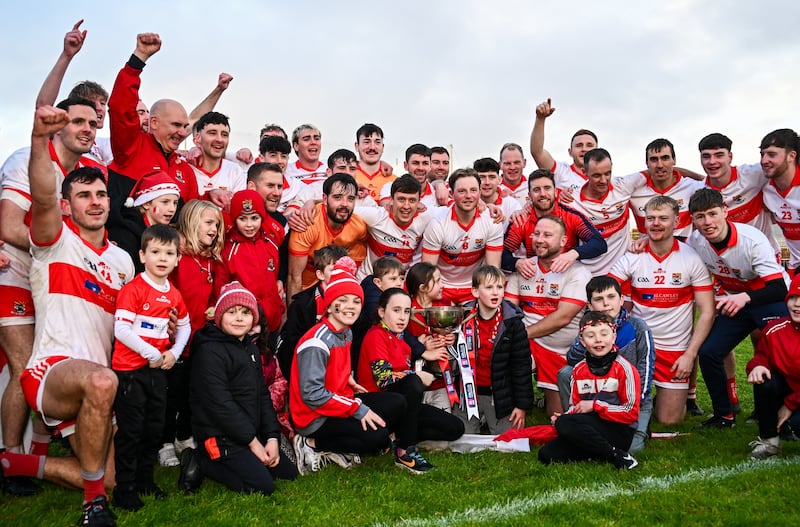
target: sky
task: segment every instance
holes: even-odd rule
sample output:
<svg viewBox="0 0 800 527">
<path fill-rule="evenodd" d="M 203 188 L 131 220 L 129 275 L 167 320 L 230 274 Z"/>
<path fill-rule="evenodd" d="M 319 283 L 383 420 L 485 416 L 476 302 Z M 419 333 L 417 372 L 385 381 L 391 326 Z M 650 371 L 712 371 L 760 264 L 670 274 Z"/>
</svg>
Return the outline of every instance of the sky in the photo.
<svg viewBox="0 0 800 527">
<path fill-rule="evenodd" d="M 142 75 L 141 97 L 148 105 L 160 98 L 179 99 L 190 111 L 215 85 L 220 71 L 235 77 L 216 109 L 231 117 L 231 150 L 244 146 L 256 151 L 259 128 L 266 122 L 278 123 L 289 132 L 301 123 L 314 123 L 323 133 L 322 161 L 337 148 L 353 148 L 356 129 L 366 122 L 376 123 L 385 131 L 385 160 L 401 170 L 405 149 L 414 142 L 451 148 L 453 169 L 470 165 L 477 157 L 497 157 L 504 142 L 519 142 L 527 153 L 535 106 L 549 97 L 557 110 L 547 122 L 545 146 L 557 160 L 566 160 L 570 137 L 579 127 L 592 129 L 612 155 L 616 176 L 644 169 L 644 145 L 660 136 L 675 143 L 678 165 L 700 171 L 697 141 L 709 132 L 723 132 L 733 140 L 734 163 L 758 163 L 758 143 L 768 131 L 786 127 L 800 130 L 800 38 L 797 31 L 800 1 L 674 0 L 667 2 L 590 1 L 410 0 L 401 2 L 239 1 L 83 2 L 43 2 L 40 9 L 7 9 L 0 21 L 4 78 L 0 85 L 0 158 L 29 143 L 36 93 L 62 49 L 64 34 L 82 17 L 88 33 L 83 49 L 70 64 L 59 96 L 63 97 L 76 82 L 91 78 L 111 90 L 116 75 L 135 48 L 136 33 L 157 32 L 163 40 L 162 50 L 150 59 Z M 536 168 L 529 158 L 527 172 Z"/>
</svg>

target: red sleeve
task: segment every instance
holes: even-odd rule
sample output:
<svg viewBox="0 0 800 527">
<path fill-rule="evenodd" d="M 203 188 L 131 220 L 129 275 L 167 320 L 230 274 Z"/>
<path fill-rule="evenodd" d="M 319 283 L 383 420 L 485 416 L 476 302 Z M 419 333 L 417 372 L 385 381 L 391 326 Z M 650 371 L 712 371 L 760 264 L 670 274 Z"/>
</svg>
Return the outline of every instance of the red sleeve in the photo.
<svg viewBox="0 0 800 527">
<path fill-rule="evenodd" d="M 594 409 L 598 416 L 607 421 L 629 424 L 636 422 L 639 417 L 641 385 L 638 372 L 629 362 L 617 360 L 610 371 L 608 377 L 612 376 L 618 380 L 618 390 L 619 404 L 609 404 L 599 400 L 595 400 Z"/>
<path fill-rule="evenodd" d="M 136 108 L 139 100 L 140 75 L 142 70 L 138 70 L 126 64 L 119 73 L 115 81 L 108 103 L 108 112 L 110 123 L 110 142 L 115 165 L 126 166 L 140 149 L 145 133 L 141 129 L 139 118 Z"/>
<path fill-rule="evenodd" d="M 524 227 L 520 227 L 515 222 L 509 225 L 505 238 L 503 248 L 513 253 L 517 251 L 522 244 L 525 237 L 524 231 Z"/>
</svg>

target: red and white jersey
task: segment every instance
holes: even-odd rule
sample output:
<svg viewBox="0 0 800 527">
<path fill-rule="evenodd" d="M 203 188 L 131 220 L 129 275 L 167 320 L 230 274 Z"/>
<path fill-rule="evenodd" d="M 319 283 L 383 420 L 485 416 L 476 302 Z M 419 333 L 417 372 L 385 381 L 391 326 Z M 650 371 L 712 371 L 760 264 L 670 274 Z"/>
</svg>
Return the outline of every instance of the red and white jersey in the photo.
<svg viewBox="0 0 800 527">
<path fill-rule="evenodd" d="M 585 185 L 588 180 L 584 173 L 573 164 L 568 164 L 564 162 L 554 162 L 553 166 L 551 169 L 555 177 L 555 184 L 557 189 L 564 190 L 570 189 L 573 195 L 577 195 L 578 191 Z"/>
<path fill-rule="evenodd" d="M 323 198 L 323 190 L 324 180 L 300 185 L 296 180 L 292 184 L 293 193 L 292 198 L 286 201 L 286 208 L 292 208 L 297 210 L 301 209 L 306 202 L 311 201 L 315 201 L 320 202 Z M 363 198 L 357 198 L 354 206 L 361 207 L 366 207 L 377 206 L 377 203 L 368 195 Z M 286 195 L 285 189 L 281 202 L 283 205 Z"/>
<path fill-rule="evenodd" d="M 498 197 L 493 204 L 494 205 L 500 208 L 504 216 L 504 219 L 502 223 L 502 227 L 504 234 L 507 229 L 509 224 L 511 215 L 516 212 L 522 209 L 522 205 L 520 205 L 519 201 L 510 197 L 503 197 L 501 192 L 498 192 Z"/>
<path fill-rule="evenodd" d="M 434 215 L 434 211 L 427 211 L 416 215 L 408 225 L 404 226 L 399 225 L 391 214 L 382 207 L 372 206 L 374 207 L 356 207 L 354 213 L 361 217 L 367 226 L 367 257 L 357 271 L 356 278 L 360 281 L 373 273 L 373 266 L 376 260 L 383 256 L 392 256 L 398 258 L 407 269 L 412 263 L 414 255 L 419 253 L 423 234 Z"/>
<path fill-rule="evenodd" d="M 728 221 L 733 222 L 752 225 L 764 233 L 776 253 L 780 253 L 780 247 L 772 231 L 772 222 L 769 211 L 763 207 L 763 188 L 770 180 L 764 176 L 760 164 L 750 164 L 731 167 L 731 178 L 728 184 L 723 187 L 717 187 L 711 184 L 710 180 L 706 178 L 706 186 L 722 193 L 724 203 L 728 209 Z"/>
<path fill-rule="evenodd" d="M 688 209 L 689 198 L 697 190 L 704 187 L 704 183 L 681 175 L 679 171 L 674 171 L 676 179 L 675 183 L 666 189 L 658 190 L 653 187 L 651 179 L 647 171 L 643 171 L 639 173 L 645 180 L 645 185 L 641 186 L 631 195 L 631 206 L 639 233 L 645 233 L 645 214 L 644 207 L 649 200 L 657 195 L 663 195 L 673 198 L 678 202 L 679 208 L 678 223 L 673 235 L 685 238 L 691 234 L 692 230 L 691 216 Z M 636 177 L 632 174 L 625 177 Z"/>
<path fill-rule="evenodd" d="M 687 242 L 698 254 L 719 285 L 729 294 L 762 289 L 767 281 L 781 277 L 789 286 L 789 278 L 781 265 L 776 261 L 774 252 L 763 233 L 750 225 L 728 222 L 731 232 L 729 241 L 726 247 L 718 251 L 698 230 L 691 235 Z"/>
<path fill-rule="evenodd" d="M 176 308 L 178 320 L 188 317 L 188 312 L 180 292 L 167 281 L 163 285 L 155 284 L 145 273 L 141 273 L 120 289 L 116 304 L 115 320 L 131 324 L 134 332 L 137 336 L 163 353 L 171 347 L 168 329 L 171 309 Z M 119 339 L 114 342 L 114 352 L 112 356 L 112 368 L 121 371 L 131 371 L 148 365 L 148 361 L 138 353 L 125 345 Z"/>
<path fill-rule="evenodd" d="M 426 181 L 422 187 L 422 191 L 420 197 L 420 202 L 425 205 L 426 210 L 432 210 L 439 207 L 435 194 L 430 182 Z M 391 185 L 384 185 L 381 191 L 379 202 L 382 205 L 391 199 Z"/>
<path fill-rule="evenodd" d="M 530 201 L 528 186 L 528 181 L 526 176 L 522 175 L 520 182 L 514 186 L 510 185 L 503 180 L 499 185 L 499 192 L 505 197 L 513 198 L 518 201 L 521 207 L 523 207 Z"/>
<path fill-rule="evenodd" d="M 36 310 L 35 337 L 32 355 L 28 363 L 28 368 L 46 358 L 59 355 L 91 361 L 108 367 L 112 344 L 114 317 L 117 296 L 122 286 L 134 277 L 134 268 L 130 256 L 123 250 L 106 240 L 104 248 L 98 249 L 84 241 L 73 228 L 78 229 L 65 221 L 57 238 L 46 245 L 38 245 L 35 240 L 31 240 L 31 252 L 33 261 L 30 273 L 30 282 Z"/>
<path fill-rule="evenodd" d="M 694 317 L 694 293 L 698 291 L 712 291 L 712 284 L 710 275 L 698 254 L 687 244 L 674 240 L 672 250 L 661 258 L 653 253 L 649 244 L 644 252 L 637 254 L 627 252 L 613 265 L 609 274 L 621 283 L 629 281 L 632 289 L 633 315 L 643 319 L 651 329 L 656 348 L 665 351 L 685 351 L 692 333 Z"/>
<path fill-rule="evenodd" d="M 506 297 L 520 305 L 524 314 L 524 322 L 527 327 L 534 324 L 556 311 L 560 302 L 568 302 L 583 307 L 586 303 L 585 285 L 591 278 L 591 274 L 587 267 L 576 261 L 563 274 L 544 270 L 536 257 L 534 257 L 536 273 L 531 279 L 525 279 L 516 271 L 509 276 L 506 288 Z M 549 350 L 565 356 L 579 332 L 579 322 L 582 315 L 580 310 L 567 325 L 549 335 L 533 339 L 539 344 Z"/>
<path fill-rule="evenodd" d="M 91 159 L 97 163 L 106 166 L 110 164 L 113 160 L 113 153 L 111 149 L 110 138 L 106 137 L 97 137 L 89 152 L 84 156 Z"/>
<path fill-rule="evenodd" d="M 309 185 L 302 184 L 302 182 L 295 179 L 289 179 L 284 176 L 282 195 L 279 206 L 277 210 L 282 213 L 288 209 L 291 208 L 298 210 L 301 208 L 304 201 L 299 201 L 299 195 L 309 187 Z M 321 198 L 321 183 L 319 183 L 320 187 L 320 200 Z"/>
<path fill-rule="evenodd" d="M 4 163 L 0 169 L 0 199 L 10 201 L 26 212 L 25 221 L 28 226 L 30 222 L 30 216 L 31 200 L 28 170 L 30 155 L 30 147 L 24 147 L 14 152 Z M 9 285 L 30 290 L 30 285 L 28 279 L 31 263 L 30 253 L 14 247 L 9 244 L 4 244 L 0 249 L 10 260 L 9 272 L 0 273 L 0 286 Z M 72 169 L 87 166 L 99 168 L 106 173 L 105 167 L 97 163 L 93 159 L 83 156 L 76 167 L 69 169 L 61 165 L 51 140 L 49 147 L 58 197 L 61 198 L 61 188 L 64 178 Z"/>
<path fill-rule="evenodd" d="M 305 167 L 298 159 L 297 161 L 286 166 L 285 175 L 287 179 L 301 181 L 304 183 L 309 184 L 324 180 L 327 177 L 326 172 L 327 167 L 321 162 L 317 161 L 316 167 L 312 168 Z"/>
<path fill-rule="evenodd" d="M 212 172 L 208 172 L 198 167 L 192 166 L 197 182 L 198 191 L 200 196 L 204 196 L 210 190 L 215 189 L 226 190 L 233 193 L 246 189 L 247 178 L 244 172 L 237 163 L 223 159 L 218 169 Z"/>
<path fill-rule="evenodd" d="M 586 184 L 573 194 L 576 200 L 568 205 L 574 209 L 582 213 L 599 231 L 607 243 L 607 252 L 595 258 L 581 261 L 589 268 L 592 275 L 599 275 L 606 274 L 614 263 L 627 251 L 631 240 L 630 234 L 629 209 L 630 198 L 634 191 L 643 184 L 642 178 L 632 177 L 616 177 L 611 180 L 607 193 L 600 200 L 594 200 L 586 195 Z"/>
<path fill-rule="evenodd" d="M 437 265 L 441 273 L 444 288 L 470 288 L 472 283 L 472 275 L 484 263 L 486 251 L 502 252 L 503 244 L 502 225 L 494 223 L 488 210 L 479 215 L 477 213 L 470 224 L 464 226 L 458 221 L 454 207 L 449 207 L 435 217 L 429 224 L 423 235 L 423 253 L 438 255 L 439 259 Z"/>
<path fill-rule="evenodd" d="M 790 253 L 789 267 L 795 270 L 800 264 L 800 166 L 796 166 L 794 176 L 791 184 L 786 191 L 781 191 L 775 187 L 773 180 L 763 187 L 763 203 L 766 210 L 771 212 L 774 220 L 781 229 Z"/>
</svg>

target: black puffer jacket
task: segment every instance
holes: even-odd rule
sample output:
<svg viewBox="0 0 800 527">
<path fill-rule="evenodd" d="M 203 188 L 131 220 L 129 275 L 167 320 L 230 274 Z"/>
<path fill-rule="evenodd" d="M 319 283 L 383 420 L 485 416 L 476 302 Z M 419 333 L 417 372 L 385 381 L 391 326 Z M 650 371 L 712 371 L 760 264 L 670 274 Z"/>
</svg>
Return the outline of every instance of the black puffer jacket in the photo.
<svg viewBox="0 0 800 527">
<path fill-rule="evenodd" d="M 221 331 L 212 321 L 194 335 L 192 346 L 191 383 L 190 398 L 193 434 L 200 446 L 210 437 L 215 437 L 219 445 L 231 451 L 245 447 L 256 437 L 263 443 L 270 438 L 279 438 L 280 429 L 264 379 L 261 358 L 256 347 L 248 337 L 242 341 Z"/>
<path fill-rule="evenodd" d="M 533 407 L 534 402 L 533 385 L 531 371 L 531 354 L 522 312 L 518 306 L 504 300 L 502 303 L 503 319 L 497 334 L 491 360 L 492 393 L 495 407 L 496 417 L 500 418 L 510 415 L 514 408 L 518 408 L 528 411 Z M 475 301 L 466 304 L 474 308 Z"/>
</svg>

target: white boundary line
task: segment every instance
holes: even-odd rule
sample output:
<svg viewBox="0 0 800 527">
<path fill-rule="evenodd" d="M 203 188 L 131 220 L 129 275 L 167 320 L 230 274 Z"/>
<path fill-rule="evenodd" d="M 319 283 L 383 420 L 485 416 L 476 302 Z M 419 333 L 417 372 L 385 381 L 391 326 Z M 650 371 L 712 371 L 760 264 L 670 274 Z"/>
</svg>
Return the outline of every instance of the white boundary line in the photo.
<svg viewBox="0 0 800 527">
<path fill-rule="evenodd" d="M 399 526 L 416 527 L 438 526 L 445 527 L 464 522 L 477 523 L 505 520 L 522 516 L 549 506 L 579 502 L 588 503 L 598 502 L 621 496 L 629 496 L 657 490 L 665 490 L 680 484 L 719 480 L 740 474 L 773 468 L 800 464 L 800 455 L 783 458 L 778 457 L 760 461 L 749 460 L 732 466 L 715 466 L 703 469 L 692 469 L 682 474 L 659 477 L 649 476 L 628 484 L 606 483 L 591 487 L 580 487 L 566 488 L 546 492 L 535 497 L 510 500 L 505 503 L 482 508 L 472 508 L 453 512 L 438 518 L 416 518 L 402 519 L 389 523 L 376 523 L 376 527 L 395 527 Z"/>
</svg>

